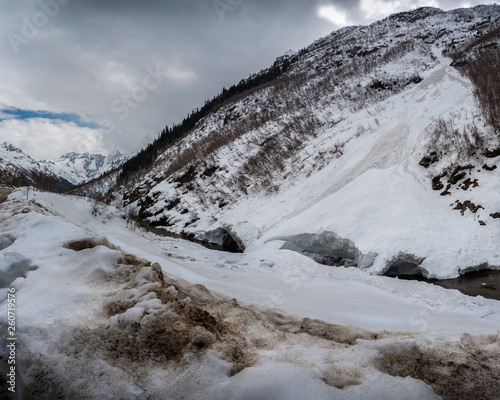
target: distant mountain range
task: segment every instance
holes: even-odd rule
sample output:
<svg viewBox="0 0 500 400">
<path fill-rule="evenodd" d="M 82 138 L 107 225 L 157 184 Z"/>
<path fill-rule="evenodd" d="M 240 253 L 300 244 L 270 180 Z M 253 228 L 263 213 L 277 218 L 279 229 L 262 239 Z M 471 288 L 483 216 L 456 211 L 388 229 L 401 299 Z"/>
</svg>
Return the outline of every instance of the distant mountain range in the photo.
<svg viewBox="0 0 500 400">
<path fill-rule="evenodd" d="M 78 185 L 93 179 L 121 165 L 127 160 L 129 156 L 123 154 L 116 150 L 115 152 L 107 156 L 101 154 L 79 153 L 72 152 L 62 155 L 57 161 L 47 160 L 41 161 L 40 165 L 44 168 L 72 183 L 74 185 Z"/>
<path fill-rule="evenodd" d="M 7 142 L 0 144 L 0 184 L 6 185 L 19 186 L 26 185 L 28 179 L 35 183 L 40 189 L 55 191 L 63 191 L 75 185 L 46 168 L 43 164 L 36 161 L 20 149 Z"/>
<path fill-rule="evenodd" d="M 19 186 L 24 185 L 27 178 L 31 179 L 39 186 L 43 186 L 43 189 L 50 190 L 61 191 L 83 183 L 93 179 L 123 164 L 130 156 L 122 154 L 118 151 L 106 156 L 101 154 L 79 153 L 71 152 L 63 155 L 56 161 L 49 160 L 37 161 L 27 154 L 21 149 L 5 141 L 0 147 L 0 184 Z"/>
</svg>

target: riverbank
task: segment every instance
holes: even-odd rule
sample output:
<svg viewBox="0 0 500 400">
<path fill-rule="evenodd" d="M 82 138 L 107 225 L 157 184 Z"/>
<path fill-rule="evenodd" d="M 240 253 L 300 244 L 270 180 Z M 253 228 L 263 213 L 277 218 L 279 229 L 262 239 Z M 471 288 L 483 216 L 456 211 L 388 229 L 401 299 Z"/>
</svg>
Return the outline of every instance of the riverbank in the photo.
<svg viewBox="0 0 500 400">
<path fill-rule="evenodd" d="M 421 281 L 433 284 L 448 289 L 455 289 L 469 296 L 482 296 L 489 299 L 500 300 L 500 270 L 482 270 L 480 271 L 474 271 L 453 279 L 438 280 L 425 278 L 419 275 L 405 276 L 399 276 L 400 279 Z"/>
</svg>

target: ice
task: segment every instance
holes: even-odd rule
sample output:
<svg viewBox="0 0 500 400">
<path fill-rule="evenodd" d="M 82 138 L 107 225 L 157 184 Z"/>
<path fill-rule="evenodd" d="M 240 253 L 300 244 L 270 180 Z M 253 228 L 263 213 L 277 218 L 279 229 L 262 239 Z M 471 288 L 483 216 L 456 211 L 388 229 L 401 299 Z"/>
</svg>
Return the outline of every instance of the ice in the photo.
<svg viewBox="0 0 500 400">
<path fill-rule="evenodd" d="M 300 234 L 296 236 L 278 237 L 273 237 L 267 241 L 280 240 L 285 242 L 281 248 L 283 250 L 290 250 L 298 252 L 308 256 L 320 263 L 328 265 L 335 265 L 354 266 L 363 269 L 371 267 L 376 256 L 374 253 L 364 254 L 360 251 L 351 240 L 342 238 L 333 232 L 329 231 L 321 231 L 315 234 Z"/>
</svg>

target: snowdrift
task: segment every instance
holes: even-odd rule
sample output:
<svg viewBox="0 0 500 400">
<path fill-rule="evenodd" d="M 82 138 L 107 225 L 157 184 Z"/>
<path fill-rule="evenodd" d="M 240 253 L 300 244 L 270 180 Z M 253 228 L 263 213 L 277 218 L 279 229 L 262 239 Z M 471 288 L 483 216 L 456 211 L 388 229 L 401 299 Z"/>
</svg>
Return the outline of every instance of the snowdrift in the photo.
<svg viewBox="0 0 500 400">
<path fill-rule="evenodd" d="M 4 281 L 0 290 L 0 328 L 7 333 L 7 290 L 16 295 L 16 394 L 28 398 L 98 398 L 145 399 L 149 398 L 190 399 L 262 398 L 299 399 L 311 396 L 318 399 L 439 399 L 493 398 L 499 390 L 498 319 L 500 315 L 500 302 L 465 295 L 428 284 L 367 275 L 355 268 L 332 268 L 318 264 L 299 254 L 278 249 L 274 240 L 257 251 L 238 254 L 213 251 L 179 239 L 159 237 L 130 226 L 117 209 L 105 206 L 93 214 L 93 204 L 82 199 L 38 192 L 33 201 L 25 202 L 23 190 L 16 190 L 0 208 L 0 264 Z M 8 371 L 6 347 L 1 347 L 0 371 Z"/>
</svg>

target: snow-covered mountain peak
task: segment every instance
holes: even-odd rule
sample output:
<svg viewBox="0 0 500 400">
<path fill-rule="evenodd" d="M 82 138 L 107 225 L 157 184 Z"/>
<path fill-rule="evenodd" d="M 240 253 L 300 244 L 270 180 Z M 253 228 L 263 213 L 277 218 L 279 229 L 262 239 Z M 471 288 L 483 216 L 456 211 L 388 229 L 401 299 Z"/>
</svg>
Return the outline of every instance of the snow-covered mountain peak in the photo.
<svg viewBox="0 0 500 400">
<path fill-rule="evenodd" d="M 40 174 L 54 178 L 57 181 L 68 181 L 60 185 L 58 183 L 58 188 L 81 184 L 97 177 L 113 169 L 117 168 L 125 162 L 130 156 L 123 154 L 117 150 L 107 156 L 100 154 L 82 153 L 71 152 L 64 154 L 57 160 L 49 160 L 37 161 L 32 158 L 21 149 L 7 142 L 0 144 L 0 168 L 3 172 L 0 183 L 7 184 L 12 184 L 14 176 L 20 175 L 27 176 L 31 176 L 34 174 Z M 15 179 L 20 184 L 24 184 L 24 179 Z"/>
<path fill-rule="evenodd" d="M 107 156 L 100 154 L 82 153 L 70 152 L 63 155 L 56 161 L 43 161 L 42 164 L 55 173 L 63 177 L 74 184 L 77 185 L 93 179 L 104 173 L 120 166 L 128 157 L 117 150 Z"/>
<path fill-rule="evenodd" d="M 277 60 L 281 60 L 292 57 L 297 54 L 297 52 L 293 50 L 290 49 L 283 53 L 281 56 L 277 57 Z"/>
<path fill-rule="evenodd" d="M 60 191 L 68 188 L 72 185 L 53 172 L 42 162 L 37 162 L 21 149 L 7 142 L 0 144 L 0 184 L 19 186 L 26 184 L 26 179 L 30 178 L 34 184 L 45 190 L 53 190 Z"/>
<path fill-rule="evenodd" d="M 7 142 L 3 142 L 0 146 L 0 157 L 4 163 L 8 162 L 13 163 L 15 159 L 18 164 L 20 169 L 26 168 L 28 169 L 34 166 L 39 166 L 37 162 L 31 158 L 28 154 L 24 153 L 21 149 Z"/>
<path fill-rule="evenodd" d="M 146 135 L 142 140 L 139 145 L 138 148 L 139 151 L 143 149 L 148 147 L 150 144 L 154 142 L 154 140 L 150 135 Z"/>
</svg>

